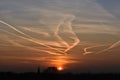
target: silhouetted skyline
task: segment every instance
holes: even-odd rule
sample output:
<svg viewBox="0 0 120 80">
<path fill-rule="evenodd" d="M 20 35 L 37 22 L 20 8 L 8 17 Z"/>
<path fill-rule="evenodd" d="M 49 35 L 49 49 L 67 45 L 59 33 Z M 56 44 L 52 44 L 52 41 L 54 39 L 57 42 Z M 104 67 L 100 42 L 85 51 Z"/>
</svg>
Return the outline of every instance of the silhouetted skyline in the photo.
<svg viewBox="0 0 120 80">
<path fill-rule="evenodd" d="M 63 72 L 59 72 L 59 70 L 57 70 L 57 67 L 49 67 L 44 70 L 45 71 L 40 72 L 40 71 L 39 67 L 38 67 L 36 72 L 25 72 L 21 73 L 9 72 L 0 72 L 0 80 L 51 80 L 49 79 L 56 80 L 119 80 L 120 78 L 120 73 L 88 73 L 90 72 L 86 73 L 79 73 Z"/>
</svg>

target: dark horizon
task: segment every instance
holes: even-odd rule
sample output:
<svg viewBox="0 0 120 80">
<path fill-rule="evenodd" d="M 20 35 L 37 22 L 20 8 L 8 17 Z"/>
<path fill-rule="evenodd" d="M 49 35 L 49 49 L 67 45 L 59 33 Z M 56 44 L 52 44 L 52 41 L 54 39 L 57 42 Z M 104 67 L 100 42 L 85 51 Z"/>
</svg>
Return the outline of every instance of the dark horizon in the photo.
<svg viewBox="0 0 120 80">
<path fill-rule="evenodd" d="M 27 73 L 31 72 L 36 73 L 38 71 L 38 67 L 39 67 L 39 69 L 41 73 L 45 71 L 47 69 L 51 67 L 57 68 L 56 69 L 58 72 L 60 72 L 59 71 L 57 67 L 53 66 L 46 67 L 42 68 L 39 66 L 36 66 L 35 68 L 31 69 L 29 67 L 27 68 L 22 68 L 16 69 L 18 68 L 14 69 L 8 69 L 8 67 L 5 69 L 0 69 L 0 72 L 6 72 L 19 73 Z M 118 70 L 110 70 L 106 71 L 106 70 L 97 69 L 93 68 L 94 69 L 85 70 L 87 69 L 81 69 L 83 70 L 77 69 L 69 69 L 71 70 L 67 69 L 64 69 L 60 71 L 61 72 L 67 73 L 68 72 L 77 74 L 76 73 L 78 74 L 79 73 L 96 73 L 94 74 L 99 73 L 120 73 L 120 70 L 116 69 Z"/>
<path fill-rule="evenodd" d="M 43 71 L 40 71 L 38 67 L 38 70 L 35 72 L 24 72 L 20 73 L 10 72 L 0 72 L 0 80 L 51 80 L 49 79 L 56 80 L 119 80 L 120 78 L 120 73 L 89 73 L 91 72 L 83 73 L 77 73 L 67 72 L 63 72 L 56 69 L 58 68 L 54 67 L 49 67 Z"/>
</svg>

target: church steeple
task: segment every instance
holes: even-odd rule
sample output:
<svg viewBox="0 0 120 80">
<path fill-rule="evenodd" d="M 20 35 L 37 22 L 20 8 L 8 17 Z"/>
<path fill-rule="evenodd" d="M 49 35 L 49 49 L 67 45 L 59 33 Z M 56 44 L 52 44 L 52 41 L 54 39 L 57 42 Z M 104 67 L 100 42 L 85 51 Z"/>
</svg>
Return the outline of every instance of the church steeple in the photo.
<svg viewBox="0 0 120 80">
<path fill-rule="evenodd" d="M 39 65 L 37 69 L 37 74 L 40 74 L 40 70 Z"/>
</svg>

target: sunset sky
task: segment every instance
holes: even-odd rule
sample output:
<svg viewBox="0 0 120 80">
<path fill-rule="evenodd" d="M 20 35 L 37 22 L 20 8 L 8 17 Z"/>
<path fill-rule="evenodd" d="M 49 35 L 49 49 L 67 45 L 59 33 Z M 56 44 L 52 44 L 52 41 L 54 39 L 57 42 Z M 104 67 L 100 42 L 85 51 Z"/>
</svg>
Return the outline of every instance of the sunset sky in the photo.
<svg viewBox="0 0 120 80">
<path fill-rule="evenodd" d="M 19 72 L 28 71 L 35 71 L 38 66 L 42 69 L 51 66 L 59 67 L 63 67 L 64 70 L 78 72 L 120 72 L 120 16 L 120 0 L 0 0 L 0 71 L 15 71 Z"/>
</svg>

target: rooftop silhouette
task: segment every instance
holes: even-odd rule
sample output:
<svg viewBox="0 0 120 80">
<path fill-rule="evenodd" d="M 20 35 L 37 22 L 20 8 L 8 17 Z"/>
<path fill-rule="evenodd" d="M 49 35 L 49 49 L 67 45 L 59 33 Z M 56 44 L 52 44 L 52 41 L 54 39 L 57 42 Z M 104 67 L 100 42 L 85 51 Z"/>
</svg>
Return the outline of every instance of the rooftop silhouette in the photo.
<svg viewBox="0 0 120 80">
<path fill-rule="evenodd" d="M 43 73 L 58 73 L 58 71 L 57 67 L 49 67 L 43 71 L 45 72 Z"/>
<path fill-rule="evenodd" d="M 75 74 L 74 72 L 74 74 L 69 72 L 63 73 L 59 73 L 58 69 L 55 67 L 49 67 L 42 72 L 41 73 L 39 66 L 37 69 L 37 72 L 31 72 L 21 73 L 5 72 L 0 72 L 0 80 L 120 80 L 120 73 L 81 73 Z"/>
</svg>

